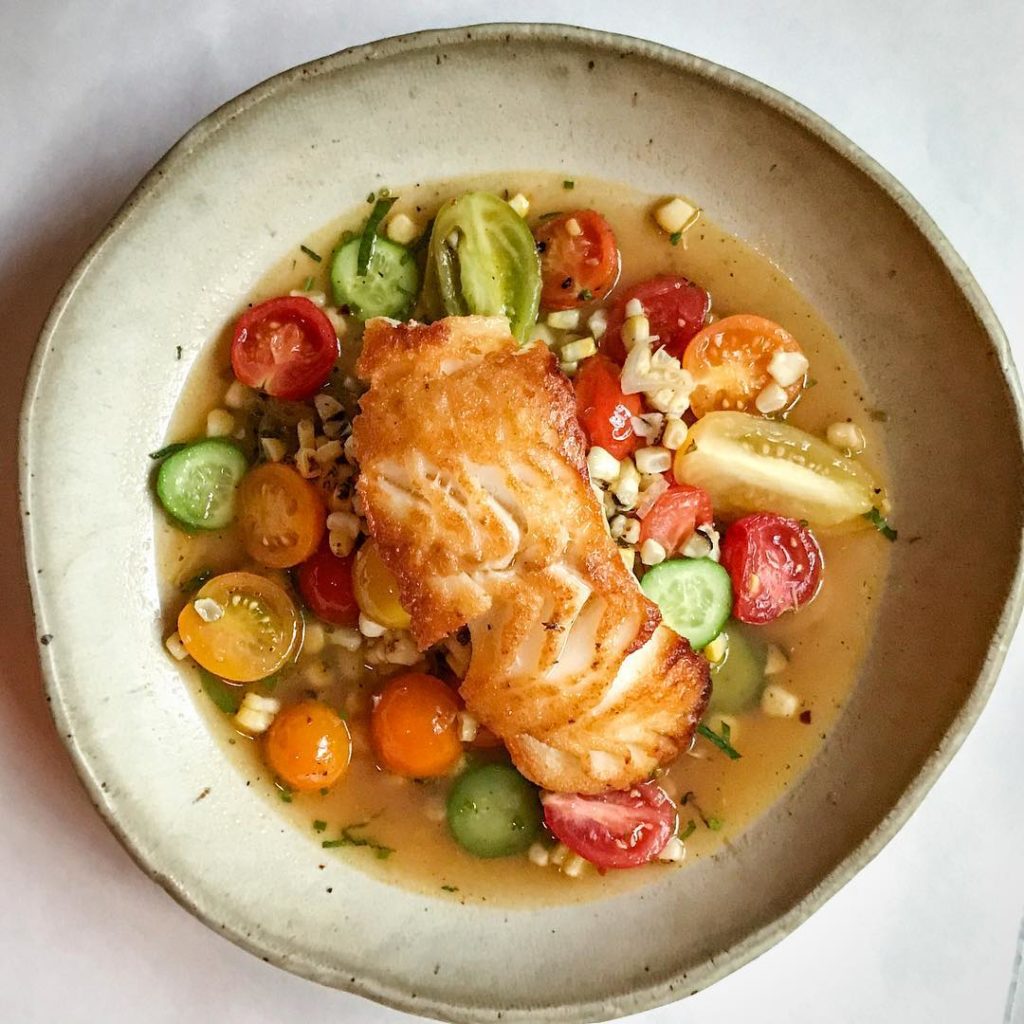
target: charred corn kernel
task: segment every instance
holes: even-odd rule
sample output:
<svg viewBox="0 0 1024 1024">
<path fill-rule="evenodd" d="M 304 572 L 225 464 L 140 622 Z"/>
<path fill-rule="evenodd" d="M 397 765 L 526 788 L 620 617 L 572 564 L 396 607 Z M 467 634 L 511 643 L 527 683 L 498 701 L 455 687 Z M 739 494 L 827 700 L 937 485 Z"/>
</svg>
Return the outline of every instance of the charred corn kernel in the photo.
<svg viewBox="0 0 1024 1024">
<path fill-rule="evenodd" d="M 237 410 L 245 408 L 252 399 L 254 392 L 239 381 L 235 379 L 225 392 L 224 403 L 227 408 Z"/>
<path fill-rule="evenodd" d="M 380 637 L 387 631 L 385 627 L 373 621 L 361 613 L 358 620 L 360 633 L 365 637 L 373 639 Z"/>
<path fill-rule="evenodd" d="M 802 352 L 794 351 L 777 351 L 772 357 L 767 366 L 769 375 L 783 388 L 787 388 L 805 376 L 809 368 L 809 362 L 807 358 Z"/>
<path fill-rule="evenodd" d="M 325 437 L 332 440 L 340 439 L 346 425 L 343 421 L 335 419 L 327 422 L 323 424 L 323 432 Z"/>
<path fill-rule="evenodd" d="M 300 475 L 307 479 L 312 479 L 320 475 L 320 467 L 316 460 L 315 451 L 309 448 L 302 448 L 296 453 L 295 462 L 296 468 Z"/>
<path fill-rule="evenodd" d="M 620 462 L 620 471 L 612 490 L 617 501 L 624 508 L 629 509 L 635 506 L 639 494 L 640 476 L 633 461 L 628 458 Z"/>
<path fill-rule="evenodd" d="M 650 327 L 648 318 L 643 314 L 629 317 L 625 321 L 621 331 L 621 335 L 624 346 L 628 353 L 638 343 L 648 341 L 650 337 Z"/>
<path fill-rule="evenodd" d="M 561 866 L 562 873 L 571 878 L 578 878 L 585 872 L 588 866 L 588 862 L 577 854 L 573 853 L 565 859 Z"/>
<path fill-rule="evenodd" d="M 589 474 L 592 480 L 612 482 L 619 478 L 621 467 L 621 463 L 605 449 L 599 446 L 593 446 L 587 454 L 587 462 Z"/>
<path fill-rule="evenodd" d="M 355 546 L 355 541 L 358 534 L 358 530 L 354 533 L 347 529 L 345 530 L 328 530 L 328 543 L 332 554 L 339 558 L 344 558 L 351 554 Z"/>
<path fill-rule="evenodd" d="M 765 687 L 761 697 L 761 709 L 766 715 L 774 717 L 790 718 L 795 716 L 800 706 L 800 699 L 794 694 L 778 684 L 771 683 Z"/>
<path fill-rule="evenodd" d="M 622 533 L 621 538 L 627 545 L 636 545 L 639 541 L 641 525 L 637 519 L 628 519 Z"/>
<path fill-rule="evenodd" d="M 265 456 L 270 462 L 278 462 L 282 460 L 287 452 L 287 448 L 284 442 L 278 438 L 268 437 L 262 437 L 260 440 L 261 446 Z"/>
<path fill-rule="evenodd" d="M 558 330 L 574 330 L 578 327 L 580 318 L 579 310 L 575 309 L 570 309 L 566 310 L 559 310 L 549 313 L 546 319 L 547 325 L 551 328 Z"/>
<path fill-rule="evenodd" d="M 659 227 L 667 233 L 672 234 L 684 231 L 694 223 L 699 218 L 700 210 L 680 197 L 675 197 L 670 200 L 659 205 L 654 212 L 654 218 Z"/>
<path fill-rule="evenodd" d="M 714 664 L 719 664 L 724 660 L 728 650 L 728 635 L 722 632 L 717 637 L 704 647 L 703 652 L 708 661 Z"/>
<path fill-rule="evenodd" d="M 685 846 L 682 840 L 677 836 L 673 836 L 666 844 L 662 851 L 657 856 L 657 860 L 668 863 L 679 862 L 685 858 L 686 852 Z"/>
<path fill-rule="evenodd" d="M 849 450 L 853 454 L 858 454 L 864 451 L 866 444 L 863 432 L 853 422 L 837 422 L 828 426 L 826 436 L 829 444 L 836 448 Z"/>
<path fill-rule="evenodd" d="M 782 649 L 777 644 L 769 644 L 766 650 L 766 658 L 764 670 L 766 676 L 779 674 L 785 670 L 788 666 L 789 662 L 788 658 Z"/>
<path fill-rule="evenodd" d="M 345 441 L 343 450 L 345 459 L 352 465 L 357 465 L 356 448 L 354 436 L 350 435 Z"/>
<path fill-rule="evenodd" d="M 531 863 L 541 867 L 548 867 L 550 860 L 550 851 L 543 843 L 535 842 L 529 847 L 527 855 Z"/>
<path fill-rule="evenodd" d="M 622 537 L 628 523 L 627 518 L 623 515 L 617 513 L 609 522 L 609 532 L 613 539 L 618 539 Z"/>
<path fill-rule="evenodd" d="M 641 545 L 640 552 L 641 561 L 646 565 L 653 566 L 665 561 L 667 554 L 666 550 L 662 544 L 652 538 L 650 538 Z"/>
<path fill-rule="evenodd" d="M 343 411 L 343 406 L 333 396 L 326 394 L 318 394 L 314 399 L 314 404 L 321 421 L 325 422 L 335 417 Z"/>
<path fill-rule="evenodd" d="M 387 224 L 386 232 L 389 239 L 401 245 L 408 246 L 418 238 L 421 233 L 420 225 L 405 213 L 398 213 L 391 217 Z"/>
<path fill-rule="evenodd" d="M 597 352 L 596 341 L 591 337 L 585 337 L 574 340 L 563 345 L 560 351 L 560 358 L 565 362 L 577 363 L 586 358 L 593 355 Z"/>
<path fill-rule="evenodd" d="M 342 443 L 337 440 L 334 440 L 318 445 L 315 451 L 315 457 L 318 463 L 322 466 L 329 465 L 337 461 L 342 458 L 344 449 Z"/>
<path fill-rule="evenodd" d="M 208 437 L 229 437 L 235 428 L 235 420 L 232 414 L 225 409 L 214 409 L 207 416 L 206 432 Z"/>
<path fill-rule="evenodd" d="M 280 702 L 273 698 L 260 695 L 250 691 L 245 694 L 239 710 L 234 717 L 234 721 L 237 727 L 251 735 L 261 734 L 268 729 L 280 708 Z"/>
<path fill-rule="evenodd" d="M 686 423 L 678 416 L 668 416 L 665 421 L 664 429 L 661 440 L 663 446 L 674 451 L 682 448 L 685 443 L 689 432 Z"/>
<path fill-rule="evenodd" d="M 476 739 L 479 729 L 479 723 L 472 714 L 464 710 L 458 713 L 457 719 L 458 723 L 460 740 L 465 743 L 469 743 Z"/>
<path fill-rule="evenodd" d="M 296 429 L 297 431 L 298 444 L 300 449 L 310 449 L 315 448 L 315 441 L 316 433 L 313 420 L 308 418 L 304 418 L 298 422 Z"/>
<path fill-rule="evenodd" d="M 182 642 L 179 633 L 176 631 L 165 639 L 165 646 L 170 654 L 177 660 L 181 661 L 186 659 L 189 655 Z"/>
<path fill-rule="evenodd" d="M 409 632 L 403 630 L 391 632 L 377 641 L 381 645 L 381 659 L 383 663 L 407 667 L 417 664 L 423 658 Z"/>
<path fill-rule="evenodd" d="M 530 207 L 530 203 L 527 197 L 523 193 L 519 192 L 508 201 L 509 206 L 521 217 L 524 218 L 528 215 Z"/>
<path fill-rule="evenodd" d="M 778 384 L 773 381 L 765 386 L 757 396 L 754 404 L 758 411 L 764 415 L 768 415 L 781 410 L 785 408 L 789 400 L 787 392 Z"/>
<path fill-rule="evenodd" d="M 341 647 L 345 650 L 354 652 L 362 646 L 363 642 L 363 637 L 357 629 L 346 627 L 336 627 L 326 634 L 327 642 Z"/>
<path fill-rule="evenodd" d="M 623 316 L 627 319 L 645 315 L 645 310 L 640 300 L 636 298 L 631 298 L 626 304 Z"/>
<path fill-rule="evenodd" d="M 598 340 L 606 333 L 607 327 L 607 312 L 603 309 L 596 309 L 588 319 L 587 324 L 592 336 Z"/>
<path fill-rule="evenodd" d="M 305 655 L 316 655 L 323 651 L 325 644 L 325 633 L 323 628 L 319 622 L 311 621 L 306 621 L 303 633 L 302 653 Z"/>
<path fill-rule="evenodd" d="M 660 474 L 670 470 L 672 463 L 672 454 L 667 448 L 659 446 L 649 446 L 637 450 L 634 455 L 635 468 L 642 474 Z"/>
</svg>

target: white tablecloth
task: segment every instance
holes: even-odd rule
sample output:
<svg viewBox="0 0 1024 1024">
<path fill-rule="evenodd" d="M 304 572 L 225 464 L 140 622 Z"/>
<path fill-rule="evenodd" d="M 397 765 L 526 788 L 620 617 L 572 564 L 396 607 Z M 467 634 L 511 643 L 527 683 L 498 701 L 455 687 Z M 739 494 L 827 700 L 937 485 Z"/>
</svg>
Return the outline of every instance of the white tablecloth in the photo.
<svg viewBox="0 0 1024 1024">
<path fill-rule="evenodd" d="M 275 970 L 208 931 L 142 875 L 93 813 L 50 724 L 41 690 L 17 532 L 13 441 L 23 375 L 43 316 L 61 280 L 139 178 L 189 125 L 231 96 L 281 69 L 353 44 L 420 28 L 508 19 L 574 22 L 649 37 L 727 64 L 787 92 L 825 116 L 897 175 L 927 207 L 978 276 L 1024 361 L 1024 7 L 1016 0 L 883 0 L 806 4 L 751 0 L 621 3 L 459 2 L 208 0 L 138 3 L 122 0 L 4 0 L 0 5 L 0 331 L 5 368 L 0 377 L 0 489 L 3 657 L 0 661 L 0 880 L 0 1020 L 7 1022 L 161 1022 L 396 1021 L 410 1018 Z M 991 702 L 975 730 L 917 814 L 879 858 L 796 933 L 751 965 L 689 1001 L 632 1018 L 646 1024 L 722 1022 L 984 1022 L 1000 1020 L 1007 1000 L 1024 897 L 1024 692 L 1024 638 L 1018 636 Z"/>
</svg>

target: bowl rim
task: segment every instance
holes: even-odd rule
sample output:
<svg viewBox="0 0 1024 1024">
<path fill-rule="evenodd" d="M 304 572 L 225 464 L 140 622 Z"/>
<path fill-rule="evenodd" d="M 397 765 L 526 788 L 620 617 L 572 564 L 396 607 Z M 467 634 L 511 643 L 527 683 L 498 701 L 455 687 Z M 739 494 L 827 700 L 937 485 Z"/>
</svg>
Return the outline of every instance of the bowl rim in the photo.
<svg viewBox="0 0 1024 1024">
<path fill-rule="evenodd" d="M 32 488 L 30 454 L 33 404 L 40 389 L 54 333 L 77 288 L 98 254 L 133 216 L 159 181 L 190 159 L 192 153 L 231 121 L 296 81 L 370 61 L 380 61 L 428 47 L 494 42 L 571 42 L 601 52 L 637 56 L 677 72 L 695 76 L 764 104 L 809 132 L 878 187 L 898 206 L 941 262 L 988 337 L 1013 407 L 1019 440 L 1024 447 L 1024 397 L 1005 332 L 989 302 L 961 257 L 915 197 L 888 171 L 821 116 L 785 94 L 735 70 L 663 44 L 623 34 L 557 23 L 499 22 L 417 31 L 360 44 L 276 73 L 216 108 L 183 134 L 148 171 L 81 258 L 57 294 L 40 333 L 27 376 L 19 422 L 19 502 L 27 510 Z M 987 653 L 969 694 L 936 747 L 877 826 L 802 898 L 779 916 L 732 947 L 695 983 L 682 972 L 602 1002 L 551 1004 L 531 1010 L 505 1011 L 504 1020 L 609 1020 L 608 1013 L 637 1013 L 696 993 L 759 956 L 801 924 L 882 851 L 917 808 L 969 733 L 991 694 L 1024 605 L 1024 543 Z M 40 659 L 47 702 L 61 738 L 92 804 L 135 863 L 179 904 L 213 930 L 254 955 L 309 980 L 325 982 L 314 963 L 279 954 L 247 938 L 240 928 L 214 920 L 203 904 L 202 894 L 191 892 L 144 857 L 132 827 L 122 823 L 76 739 L 74 716 L 64 705 L 52 655 L 42 643 Z M 447 1020 L 469 1021 L 478 1008 L 416 998 L 369 976 L 351 979 L 335 976 L 330 985 L 406 1012 Z M 22 516 L 25 554 L 37 633 L 41 640 L 47 632 L 43 588 L 36 572 L 34 521 Z"/>
</svg>

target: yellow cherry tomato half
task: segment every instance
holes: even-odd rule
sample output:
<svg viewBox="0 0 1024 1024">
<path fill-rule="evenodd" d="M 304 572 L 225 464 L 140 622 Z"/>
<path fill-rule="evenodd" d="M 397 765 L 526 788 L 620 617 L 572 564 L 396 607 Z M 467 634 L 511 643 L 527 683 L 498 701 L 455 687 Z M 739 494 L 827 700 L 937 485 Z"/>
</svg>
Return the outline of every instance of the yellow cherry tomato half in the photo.
<svg viewBox="0 0 1024 1024">
<path fill-rule="evenodd" d="M 371 733 L 378 760 L 382 767 L 396 774 L 412 778 L 425 778 L 448 774 L 463 753 L 457 723 L 459 704 L 452 690 L 441 679 L 422 673 L 407 673 L 392 678 L 386 684 L 374 706 L 371 721 Z"/>
<path fill-rule="evenodd" d="M 756 413 L 755 401 L 763 389 L 775 382 L 769 371 L 769 365 L 776 354 L 782 352 L 802 353 L 799 344 L 787 331 L 777 324 L 762 317 L 744 314 L 726 317 L 705 327 L 695 335 L 686 347 L 683 357 L 683 367 L 692 374 L 695 384 L 691 397 L 691 407 L 697 418 L 715 410 L 727 410 Z M 798 395 L 804 384 L 804 373 L 782 390 L 784 403 L 779 409 L 787 407 Z"/>
<path fill-rule="evenodd" d="M 249 572 L 232 572 L 215 577 L 206 583 L 181 611 L 178 620 L 178 632 L 187 651 L 201 666 L 219 677 L 236 682 L 248 682 L 265 678 L 276 672 L 289 658 L 301 636 L 301 617 L 288 593 L 278 583 Z"/>
<path fill-rule="evenodd" d="M 411 618 L 400 602 L 398 581 L 381 557 L 379 549 L 374 540 L 369 540 L 357 552 L 353 569 L 353 580 L 355 596 L 360 611 L 373 621 L 389 629 L 407 629 L 411 623 Z"/>
<path fill-rule="evenodd" d="M 264 743 L 264 754 L 269 767 L 282 782 L 298 792 L 331 787 L 346 773 L 351 759 L 351 738 L 346 724 L 335 711 L 320 701 L 306 700 L 279 711 L 268 731 Z"/>
<path fill-rule="evenodd" d="M 316 551 L 325 531 L 326 513 L 319 491 L 293 468 L 277 463 L 267 463 L 253 469 L 244 478 L 238 491 L 239 513 L 238 522 L 246 552 L 256 561 L 273 568 L 289 568 L 306 560 Z"/>
</svg>

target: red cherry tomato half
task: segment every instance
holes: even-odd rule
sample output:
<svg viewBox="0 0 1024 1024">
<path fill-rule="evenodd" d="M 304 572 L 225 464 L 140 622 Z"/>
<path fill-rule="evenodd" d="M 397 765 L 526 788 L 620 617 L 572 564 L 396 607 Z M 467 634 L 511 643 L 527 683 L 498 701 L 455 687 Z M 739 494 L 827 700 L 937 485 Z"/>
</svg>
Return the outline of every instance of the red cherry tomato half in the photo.
<svg viewBox="0 0 1024 1024">
<path fill-rule="evenodd" d="M 332 553 L 326 536 L 314 554 L 299 566 L 296 572 L 296 583 L 305 603 L 318 618 L 335 625 L 354 626 L 358 623 L 359 609 L 354 593 L 353 578 L 354 556 L 339 558 Z"/>
<path fill-rule="evenodd" d="M 625 395 L 621 390 L 619 367 L 603 356 L 596 354 L 583 362 L 575 379 L 577 415 L 591 446 L 600 446 L 618 459 L 623 459 L 635 450 L 639 442 L 632 425 L 632 417 L 641 414 L 643 407 L 640 395 Z"/>
<path fill-rule="evenodd" d="M 575 210 L 541 222 L 535 233 L 541 260 L 542 280 L 541 304 L 545 309 L 559 310 L 573 308 L 593 299 L 600 299 L 614 285 L 619 269 L 619 255 L 615 236 L 606 220 L 594 210 Z"/>
<path fill-rule="evenodd" d="M 710 524 L 713 520 L 713 511 L 710 496 L 701 488 L 688 485 L 674 485 L 660 497 L 641 520 L 640 545 L 649 539 L 657 540 L 665 549 L 669 556 L 680 550 L 698 526 Z"/>
<path fill-rule="evenodd" d="M 298 400 L 310 397 L 325 383 L 339 354 L 339 345 L 335 329 L 321 309 L 304 297 L 279 297 L 259 304 L 246 311 L 236 322 L 231 351 L 231 363 L 236 376 L 243 384 L 284 400 Z"/>
<path fill-rule="evenodd" d="M 671 275 L 660 275 L 632 287 L 619 296 L 609 312 L 607 330 L 601 342 L 601 350 L 621 365 L 626 356 L 621 337 L 621 330 L 625 317 L 625 306 L 633 297 L 639 300 L 649 321 L 651 335 L 658 337 L 660 345 L 672 356 L 681 359 L 686 346 L 702 327 L 709 312 L 711 302 L 709 293 L 684 277 Z"/>
<path fill-rule="evenodd" d="M 653 782 L 645 782 L 626 791 L 616 791 L 598 795 L 550 793 L 543 798 L 546 825 L 556 838 L 582 857 L 600 868 L 626 868 L 639 866 L 656 858 L 676 831 L 676 808 L 665 792 Z"/>
<path fill-rule="evenodd" d="M 820 585 L 823 566 L 822 552 L 813 534 L 796 520 L 769 513 L 757 513 L 738 520 L 728 527 L 721 549 L 721 564 L 729 571 L 734 591 L 733 617 L 748 624 L 767 624 L 789 610 L 796 610 L 814 598 Z"/>
</svg>

